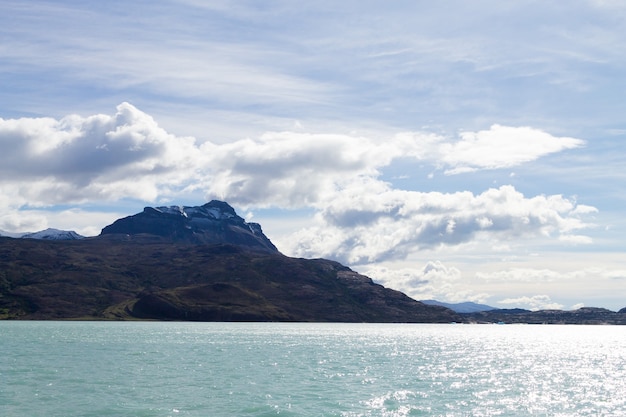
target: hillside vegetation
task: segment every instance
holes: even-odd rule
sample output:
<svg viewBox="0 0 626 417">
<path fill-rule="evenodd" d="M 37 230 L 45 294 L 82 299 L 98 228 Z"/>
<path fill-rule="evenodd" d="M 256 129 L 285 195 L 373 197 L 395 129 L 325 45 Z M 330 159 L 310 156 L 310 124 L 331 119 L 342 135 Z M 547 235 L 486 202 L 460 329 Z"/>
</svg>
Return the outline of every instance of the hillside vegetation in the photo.
<svg viewBox="0 0 626 417">
<path fill-rule="evenodd" d="M 310 321 L 333 322 L 448 322 L 461 320 L 457 314 L 443 307 L 425 305 L 399 292 L 384 287 L 336 262 L 322 259 L 298 259 L 230 244 L 195 244 L 171 242 L 159 236 L 140 234 L 131 236 L 114 234 L 73 241 L 52 241 L 0 238 L 0 319 L 101 319 L 116 320 L 139 319 L 215 321 Z"/>
</svg>

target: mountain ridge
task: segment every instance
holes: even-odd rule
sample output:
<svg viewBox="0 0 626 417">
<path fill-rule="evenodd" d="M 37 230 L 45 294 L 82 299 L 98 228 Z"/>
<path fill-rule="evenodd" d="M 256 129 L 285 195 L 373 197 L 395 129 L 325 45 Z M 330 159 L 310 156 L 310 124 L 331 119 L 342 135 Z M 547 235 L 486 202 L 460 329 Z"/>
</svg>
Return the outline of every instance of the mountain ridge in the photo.
<svg viewBox="0 0 626 417">
<path fill-rule="evenodd" d="M 201 206 L 177 206 L 145 207 L 143 212 L 122 218 L 103 228 L 100 235 L 117 235 L 128 236 L 146 234 L 159 236 L 171 241 L 199 244 L 213 244 L 225 242 L 248 247 L 255 250 L 268 251 L 274 253 L 279 252 L 273 243 L 266 237 L 258 223 L 247 222 L 237 214 L 231 206 L 224 202 L 215 199 Z"/>
<path fill-rule="evenodd" d="M 585 324 L 590 325 L 603 324 L 626 325 L 626 307 L 616 312 L 604 308 L 592 307 L 583 307 L 575 310 L 557 310 L 553 309 L 532 311 L 523 309 L 496 309 L 485 311 L 480 311 L 460 314 L 466 322 L 473 323 L 523 324 Z"/>
<path fill-rule="evenodd" d="M 484 304 L 480 304 L 472 302 L 450 303 L 443 302 L 430 299 L 432 300 L 419 300 L 422 302 L 429 305 L 437 305 L 449 308 L 454 311 L 458 313 L 468 313 L 493 310 L 496 308 Z"/>
<path fill-rule="evenodd" d="M 62 230 L 54 228 L 47 228 L 47 229 L 35 232 L 23 232 L 19 233 L 7 232 L 0 229 L 0 237 L 18 238 L 25 239 L 56 240 L 76 240 L 86 238 L 72 230 Z"/>
</svg>

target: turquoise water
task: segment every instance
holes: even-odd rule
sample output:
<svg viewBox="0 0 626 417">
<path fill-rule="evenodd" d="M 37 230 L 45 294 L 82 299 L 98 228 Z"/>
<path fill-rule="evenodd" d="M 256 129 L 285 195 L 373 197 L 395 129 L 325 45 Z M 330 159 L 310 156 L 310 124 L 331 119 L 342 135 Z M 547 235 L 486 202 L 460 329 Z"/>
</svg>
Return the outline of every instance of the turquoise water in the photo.
<svg viewBox="0 0 626 417">
<path fill-rule="evenodd" d="M 0 322 L 0 416 L 176 416 L 584 416 L 626 416 L 626 326 L 438 325 L 219 323 L 74 322 L 4 322 Z"/>
</svg>

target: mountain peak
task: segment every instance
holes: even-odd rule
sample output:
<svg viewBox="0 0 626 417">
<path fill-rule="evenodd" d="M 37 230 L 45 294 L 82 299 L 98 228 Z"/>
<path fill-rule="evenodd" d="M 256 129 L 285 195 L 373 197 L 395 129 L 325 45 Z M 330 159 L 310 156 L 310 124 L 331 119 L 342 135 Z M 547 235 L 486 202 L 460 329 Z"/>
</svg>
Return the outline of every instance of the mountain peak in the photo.
<svg viewBox="0 0 626 417">
<path fill-rule="evenodd" d="M 80 235 L 74 231 L 69 231 L 52 228 L 48 228 L 41 231 L 36 232 L 16 233 L 12 233 L 0 231 L 0 236 L 15 238 L 33 239 L 44 240 L 74 240 L 83 239 L 85 236 Z"/>
<path fill-rule="evenodd" d="M 232 219 L 238 218 L 244 220 L 238 216 L 233 208 L 226 202 L 215 200 L 213 200 L 201 206 L 171 206 L 149 207 L 144 207 L 144 212 L 149 213 L 153 212 L 176 216 L 180 216 L 188 218 L 205 218 L 217 220 Z"/>
<path fill-rule="evenodd" d="M 46 229 L 38 232 L 31 233 L 27 233 L 21 236 L 23 238 L 27 238 L 49 240 L 78 240 L 84 237 L 73 231 L 68 231 L 51 228 Z"/>
<path fill-rule="evenodd" d="M 170 241 L 200 244 L 208 244 L 225 243 L 248 247 L 252 249 L 273 252 L 279 252 L 272 243 L 263 233 L 260 225 L 256 223 L 249 223 L 236 214 L 235 210 L 226 202 L 213 200 L 201 206 L 173 206 L 145 207 L 143 212 L 117 220 L 102 230 L 101 235 L 155 235 Z"/>
</svg>

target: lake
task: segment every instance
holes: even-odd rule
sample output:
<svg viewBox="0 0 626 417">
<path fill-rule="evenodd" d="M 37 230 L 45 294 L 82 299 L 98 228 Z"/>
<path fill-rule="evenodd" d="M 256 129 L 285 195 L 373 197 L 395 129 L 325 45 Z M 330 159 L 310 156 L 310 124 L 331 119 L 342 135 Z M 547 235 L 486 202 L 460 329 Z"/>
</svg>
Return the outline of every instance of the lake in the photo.
<svg viewBox="0 0 626 417">
<path fill-rule="evenodd" d="M 498 325 L 247 323 L 1 321 L 0 326 L 0 415 L 5 417 L 102 416 L 342 416 L 626 416 L 626 326 Z"/>
</svg>

